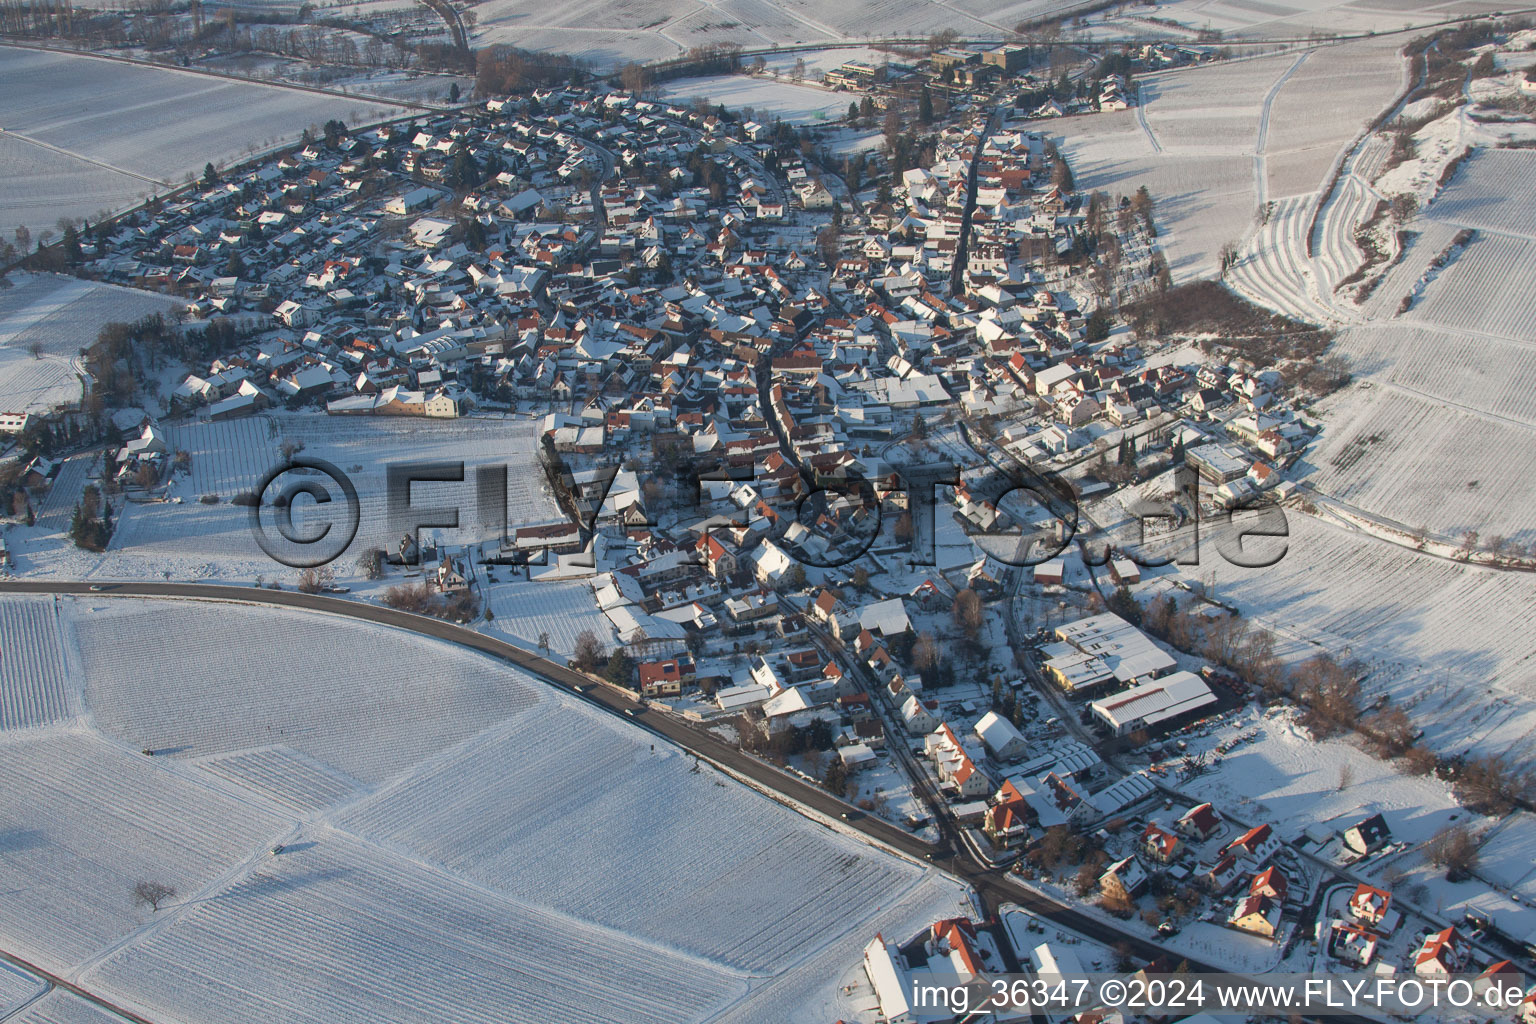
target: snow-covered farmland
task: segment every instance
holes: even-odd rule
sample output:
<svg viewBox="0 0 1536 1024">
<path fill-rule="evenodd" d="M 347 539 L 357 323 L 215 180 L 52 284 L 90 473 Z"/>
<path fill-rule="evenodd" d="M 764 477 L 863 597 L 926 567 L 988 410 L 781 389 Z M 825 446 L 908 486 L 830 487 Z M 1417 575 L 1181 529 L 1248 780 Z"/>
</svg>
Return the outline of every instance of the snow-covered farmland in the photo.
<svg viewBox="0 0 1536 1024">
<path fill-rule="evenodd" d="M 1536 240 L 1485 233 L 1471 244 L 1426 288 L 1421 302 L 1407 315 L 1408 320 L 1506 338 L 1527 340 L 1536 337 L 1536 305 L 1529 297 L 1536 294 Z"/>
<path fill-rule="evenodd" d="M 87 679 L 86 698 L 99 728 L 135 746 L 168 751 L 177 757 L 206 756 L 282 744 L 366 783 L 375 784 L 500 720 L 532 708 L 543 690 L 525 675 L 480 656 L 424 643 L 410 634 L 342 619 L 285 609 L 247 609 L 235 614 L 217 605 L 89 601 L 76 614 L 75 628 Z M 345 659 L 331 656 L 337 650 L 351 652 Z"/>
<path fill-rule="evenodd" d="M 7 1024 L 121 1024 L 121 1018 L 65 991 L 55 989 L 15 1016 L 7 1018 Z"/>
<path fill-rule="evenodd" d="M 152 313 L 168 311 L 178 303 L 165 295 L 59 275 L 22 273 L 11 276 L 9 288 L 0 288 L 0 346 L 30 353 L 34 344 L 45 355 L 71 357 L 95 341 L 98 331 L 108 322 L 132 321 Z"/>
<path fill-rule="evenodd" d="M 386 466 L 400 462 L 434 460 L 466 463 L 464 483 L 418 483 L 411 488 L 414 507 L 453 506 L 460 508 L 460 529 L 435 531 L 444 543 L 455 544 L 497 539 L 503 530 L 564 520 L 536 458 L 537 420 L 527 417 L 476 417 L 450 421 L 335 417 L 312 413 L 276 413 L 232 421 L 167 424 L 168 447 L 190 454 L 190 475 L 177 474 L 166 494 L 181 502 L 124 503 L 107 555 L 84 554 L 62 541 L 69 510 L 78 499 L 85 476 L 57 484 L 59 514 L 34 528 L 13 529 L 10 539 L 28 571 L 74 578 L 150 578 L 255 580 L 258 575 L 291 581 L 291 572 L 264 554 L 251 533 L 249 508 L 229 503 L 234 496 L 248 492 L 283 461 L 284 443 L 303 443 L 302 456 L 328 461 L 349 477 L 358 491 L 361 514 L 356 538 L 334 565 L 341 575 L 355 571 L 356 555 L 370 545 L 395 550 L 402 531 L 392 527 L 387 513 Z M 506 466 L 507 492 L 505 523 L 493 522 L 491 511 L 479 509 L 475 471 L 480 466 Z M 322 517 L 345 527 L 339 492 L 333 504 L 323 507 L 304 502 L 295 509 L 296 528 L 310 532 Z M 204 495 L 217 495 L 218 503 L 202 504 Z"/>
<path fill-rule="evenodd" d="M 514 576 L 511 580 L 490 585 L 486 589 L 494 619 L 483 628 L 486 632 L 530 650 L 537 649 L 540 636 L 547 633 L 549 637 L 548 652 L 555 656 L 568 658 L 573 654 L 577 637 L 583 630 L 591 630 L 607 648 L 614 645 L 618 637 L 609 619 L 598 609 L 592 589 L 586 581 L 565 581 L 533 582 L 522 576 Z"/>
<path fill-rule="evenodd" d="M 1410 329 L 1369 326 L 1347 333 L 1339 345 L 1363 380 L 1322 405 L 1323 435 L 1299 466 L 1301 479 L 1369 514 L 1455 542 L 1468 530 L 1478 531 L 1484 539 L 1500 535 L 1526 543 L 1536 539 L 1532 473 L 1536 473 L 1536 411 L 1522 382 L 1533 366 L 1528 344 L 1441 328 Z"/>
<path fill-rule="evenodd" d="M 337 1020 L 480 1024 L 596 1024 L 609 1021 L 663 1024 L 700 1018 L 746 987 L 742 979 L 662 946 L 590 925 L 556 911 L 503 898 L 429 867 L 323 829 L 256 868 L 85 975 L 88 981 L 151 1018 L 187 1021 L 230 1020 L 328 1024 Z M 563 861 L 557 848 L 541 852 L 555 864 Z M 657 875 L 648 884 L 664 888 L 666 875 Z"/>
<path fill-rule="evenodd" d="M 1317 194 L 1334 164 L 1368 121 L 1389 103 L 1402 84 L 1403 64 L 1394 44 L 1369 40 L 1146 75 L 1139 80 L 1141 106 L 1133 110 L 1073 119 L 1041 126 L 1059 136 L 1080 188 L 1127 195 L 1144 183 L 1153 195 L 1160 243 L 1176 282 L 1216 276 L 1218 250 L 1228 242 L 1250 241 L 1246 270 L 1240 267 L 1235 284 L 1258 301 L 1309 319 L 1333 319 L 1328 303 L 1308 298 L 1309 280 L 1316 275 L 1305 245 Z M 1329 206 L 1346 221 L 1323 231 L 1347 241 L 1362 204 L 1351 200 Z M 1255 216 L 1261 204 L 1277 203 L 1267 224 Z"/>
<path fill-rule="evenodd" d="M 92 596 L 66 600 L 65 659 L 77 665 L 89 712 L 81 724 L 0 735 L 0 929 L 0 944 L 150 1018 L 205 1024 L 229 1020 L 547 1022 L 815 1021 L 856 1015 L 842 986 L 874 931 L 908 934 L 932 920 L 970 911 L 966 889 L 945 876 L 813 823 L 632 725 L 483 657 L 383 627 L 278 609 Z M 37 1024 L 103 1024 L 88 1005 L 50 994 L 15 1018 Z M 157 913 L 133 905 L 131 885 L 145 879 L 173 884 L 179 894 Z M 0 1012 L 17 1001 L 0 986 Z"/>
<path fill-rule="evenodd" d="M 47 986 L 39 979 L 24 973 L 8 964 L 0 962 L 0 1018 L 9 1019 L 11 1014 L 25 1003 L 43 993 Z"/>
<path fill-rule="evenodd" d="M 623 63 L 675 56 L 691 46 L 733 42 L 749 48 L 868 39 L 875 36 L 922 37 L 949 28 L 968 38 L 1003 38 L 1020 20 L 1082 7 L 1082 0 L 967 0 L 963 4 L 931 0 L 853 0 L 833 5 L 804 0 L 727 0 L 706 3 L 699 0 L 622 0 L 616 3 L 581 0 L 539 5 L 529 0 L 488 0 L 477 5 L 476 43 L 511 43 L 525 48 L 558 50 L 580 56 L 602 67 L 613 68 Z"/>
<path fill-rule="evenodd" d="M 302 129 L 337 117 L 351 125 L 365 123 L 404 112 L 398 106 L 371 99 L 342 99 L 312 92 L 83 55 L 0 47 L 0 121 L 6 132 L 0 160 L 23 171 L 25 188 L 0 192 L 0 224 L 26 223 L 34 232 L 51 226 L 58 216 L 93 217 L 104 208 L 119 208 L 138 195 L 161 191 L 203 168 L 205 163 L 225 164 L 298 135 Z"/>
<path fill-rule="evenodd" d="M 483 521 L 476 500 L 475 469 L 481 466 L 506 466 L 507 478 L 506 529 L 561 521 L 565 518 L 550 492 L 537 456 L 538 420 L 521 416 L 465 418 L 451 421 L 381 417 L 334 417 L 312 414 L 273 417 L 280 438 L 304 443 L 303 455 L 327 460 L 351 476 L 361 503 L 361 523 L 354 551 L 369 543 L 392 548 L 400 538 L 390 531 L 386 503 L 386 467 L 392 463 L 431 461 L 463 462 L 466 466 L 464 483 L 417 483 L 412 488 L 413 506 L 455 504 L 461 508 L 459 530 L 438 531 L 447 542 L 462 542 L 499 537 L 500 525 Z"/>
<path fill-rule="evenodd" d="M 1058 122 L 1038 122 L 1032 125 L 1055 136 L 1072 167 L 1078 188 L 1088 191 L 1102 190 L 1114 197 L 1133 194 L 1141 185 L 1147 186 L 1154 199 L 1159 246 L 1165 251 L 1174 278 L 1179 283 L 1216 275 L 1220 246 L 1242 237 L 1251 227 L 1256 204 L 1253 155 L 1238 152 L 1227 155 L 1165 153 L 1138 121 L 1137 112 L 1129 110 Z"/>
<path fill-rule="evenodd" d="M 0 601 L 0 731 L 38 726 L 71 717 L 72 712 L 71 689 L 66 676 L 58 624 L 58 611 L 52 598 L 17 596 Z"/>
<path fill-rule="evenodd" d="M 342 820 L 342 827 L 429 861 L 518 900 L 547 903 L 567 914 L 757 974 L 781 969 L 805 952 L 805 941 L 832 922 L 853 920 L 917 882 L 923 871 L 832 833 L 810 828 L 794 813 L 708 770 L 694 771 L 690 758 L 611 718 L 564 698 L 479 737 L 397 786 L 377 795 Z"/>
<path fill-rule="evenodd" d="M 1212 30 L 1230 35 L 1295 39 L 1316 33 L 1343 34 L 1394 31 L 1460 16 L 1470 16 L 1500 9 L 1496 0 L 1367 0 L 1341 4 L 1334 0 L 1174 0 L 1156 5 L 1155 17 L 1184 26 L 1191 35 L 1200 30 Z M 1139 20 L 1129 19 L 1134 26 L 1144 24 Z"/>
<path fill-rule="evenodd" d="M 60 218 L 88 216 L 132 206 L 158 188 L 158 184 L 106 167 L 83 161 L 72 155 L 37 146 L 13 134 L 0 134 L 0 179 L 7 183 L 0 201 L 0 216 L 7 225 L 25 225 L 35 233 L 52 228 Z"/>
<path fill-rule="evenodd" d="M 1536 239 L 1536 149 L 1478 149 L 1458 170 L 1455 176 L 1426 212 L 1429 218 L 1492 232 L 1518 235 Z"/>
<path fill-rule="evenodd" d="M 1189 581 L 1214 582 L 1216 595 L 1239 606 L 1259 624 L 1276 632 L 1281 655 L 1297 661 L 1318 653 L 1347 651 L 1369 669 L 1362 683 L 1367 701 L 1385 693 L 1425 729 L 1430 746 L 1445 751 L 1507 752 L 1518 759 L 1532 756 L 1531 715 L 1536 709 L 1536 688 L 1526 667 L 1536 654 L 1536 639 L 1526 625 L 1536 613 L 1536 580 L 1528 573 L 1508 572 L 1437 557 L 1301 514 L 1291 514 L 1286 554 L 1275 565 L 1252 570 L 1231 565 L 1213 553 L 1214 537 L 1206 536 L 1200 565 L 1183 570 Z M 1423 500 L 1434 501 L 1445 491 L 1428 486 Z"/>
<path fill-rule="evenodd" d="M 716 76 L 679 79 L 667 82 L 662 87 L 662 97 L 678 102 L 687 103 L 698 97 L 706 98 L 712 105 L 724 105 L 735 112 L 750 106 L 758 116 L 772 116 L 796 123 L 840 117 L 847 112 L 848 95 L 819 87 L 744 75 Z"/>
<path fill-rule="evenodd" d="M 1272 103 L 1266 129 L 1265 156 L 1268 198 L 1314 192 L 1322 186 L 1338 154 L 1404 88 L 1407 62 L 1398 54 L 1403 41 L 1395 35 L 1318 48 L 1310 52 L 1279 89 Z"/>
<path fill-rule="evenodd" d="M 80 350 L 94 341 L 101 327 L 109 321 L 131 321 L 152 312 L 168 310 L 174 303 L 163 296 L 55 275 L 21 274 L 10 288 L 0 288 L 0 411 L 45 413 L 55 406 L 76 404 L 81 396 L 81 381 L 77 358 Z"/>
<path fill-rule="evenodd" d="M 250 852 L 280 833 L 283 822 L 256 806 L 239 801 L 170 765 L 85 733 L 67 732 L 0 743 L 0 852 L 0 892 L 0 938 L 3 948 L 54 972 L 65 971 L 146 923 L 151 912 L 135 905 L 131 889 L 139 881 L 150 880 L 172 885 L 184 899 L 192 897 Z"/>
</svg>

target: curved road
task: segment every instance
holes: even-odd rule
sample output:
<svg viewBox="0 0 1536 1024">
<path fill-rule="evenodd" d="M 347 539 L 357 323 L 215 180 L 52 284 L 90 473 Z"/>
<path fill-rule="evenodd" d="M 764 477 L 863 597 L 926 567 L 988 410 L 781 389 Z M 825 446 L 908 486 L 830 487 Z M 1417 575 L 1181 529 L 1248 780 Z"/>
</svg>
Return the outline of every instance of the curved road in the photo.
<svg viewBox="0 0 1536 1024">
<path fill-rule="evenodd" d="M 515 666 L 651 731 L 804 813 L 808 809 L 835 821 L 847 816 L 844 826 L 871 843 L 921 861 L 929 861 L 972 885 L 988 908 L 1010 903 L 1109 946 L 1122 944 L 1147 961 L 1166 954 L 1187 961 L 1192 971 L 1215 972 L 1220 969 L 1165 950 L 1143 938 L 1023 887 L 1003 870 L 982 864 L 960 843 L 928 844 L 887 822 L 863 812 L 822 789 L 781 772 L 702 729 L 669 714 L 649 710 L 622 691 L 592 677 L 473 630 L 442 620 L 335 596 L 202 583 L 37 581 L 0 581 L 0 594 L 15 593 L 155 598 L 184 598 L 297 608 L 383 624 L 472 649 Z M 80 987 L 1 952 L 0 956 L 75 994 L 140 1024 L 153 1024 Z M 1365 1018 L 1340 1018 L 1365 1024 Z"/>
</svg>

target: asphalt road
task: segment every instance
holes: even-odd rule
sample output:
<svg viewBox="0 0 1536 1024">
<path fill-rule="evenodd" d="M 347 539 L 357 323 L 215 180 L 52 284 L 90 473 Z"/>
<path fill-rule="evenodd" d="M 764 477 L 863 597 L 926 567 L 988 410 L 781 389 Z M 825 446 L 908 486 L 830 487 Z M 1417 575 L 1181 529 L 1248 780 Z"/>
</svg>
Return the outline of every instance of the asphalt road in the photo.
<svg viewBox="0 0 1536 1024">
<path fill-rule="evenodd" d="M 1163 949 L 1151 942 L 1023 887 L 1002 870 L 985 865 L 957 843 L 930 845 L 812 785 L 786 774 L 728 744 L 705 730 L 669 714 L 647 709 L 623 692 L 590 676 L 454 623 L 350 599 L 260 588 L 196 583 L 39 581 L 0 580 L 0 593 L 58 594 L 111 597 L 184 598 L 299 608 L 392 626 L 482 652 L 533 674 L 688 750 L 702 758 L 743 778 L 802 813 L 808 809 L 877 845 L 939 867 L 973 886 L 989 908 L 1012 902 L 1034 914 L 1107 945 L 1119 945 L 1146 961 L 1169 954 L 1199 972 L 1216 972 L 1220 969 Z M 82 989 L 1 954 L 56 984 L 121 1014 L 116 1007 Z M 1365 1018 L 1335 1018 L 1364 1024 Z"/>
</svg>

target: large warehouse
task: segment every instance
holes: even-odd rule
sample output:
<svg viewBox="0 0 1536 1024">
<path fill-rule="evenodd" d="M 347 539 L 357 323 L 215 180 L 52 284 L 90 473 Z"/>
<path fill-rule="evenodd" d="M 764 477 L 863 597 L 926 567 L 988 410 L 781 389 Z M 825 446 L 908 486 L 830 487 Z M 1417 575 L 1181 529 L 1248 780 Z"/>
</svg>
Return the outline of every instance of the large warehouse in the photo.
<svg viewBox="0 0 1536 1024">
<path fill-rule="evenodd" d="M 1154 731 L 1215 704 L 1217 698 L 1202 679 L 1189 671 L 1180 671 L 1165 677 L 1092 702 L 1090 706 L 1094 714 L 1109 726 L 1116 736 L 1124 736 L 1141 729 Z"/>
</svg>

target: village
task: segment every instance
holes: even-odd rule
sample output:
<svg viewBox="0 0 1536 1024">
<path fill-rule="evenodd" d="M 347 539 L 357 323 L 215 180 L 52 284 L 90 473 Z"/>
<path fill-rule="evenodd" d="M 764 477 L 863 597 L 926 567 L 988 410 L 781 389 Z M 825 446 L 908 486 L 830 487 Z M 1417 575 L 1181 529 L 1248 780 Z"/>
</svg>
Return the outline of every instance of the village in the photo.
<svg viewBox="0 0 1536 1024">
<path fill-rule="evenodd" d="M 403 606 L 400 588 L 416 580 L 459 621 L 491 630 L 491 583 L 534 605 L 547 581 L 583 582 L 603 623 L 554 653 L 546 634 L 524 645 L 713 734 L 924 840 L 954 843 L 1020 885 L 1169 951 L 1157 964 L 1064 929 L 1049 939 L 1007 917 L 938 920 L 916 936 L 870 936 L 859 982 L 888 1022 L 952 1020 L 910 1005 L 913 977 L 933 972 L 983 986 L 992 974 L 1173 973 L 1181 959 L 1253 975 L 1275 970 L 1510 979 L 1533 993 L 1497 1018 L 1536 1022 L 1536 918 L 1513 894 L 1492 892 L 1431 908 L 1394 891 L 1386 861 L 1413 845 L 1448 847 L 1458 836 L 1376 813 L 1334 822 L 1256 816 L 1249 807 L 1198 798 L 1200 778 L 1260 729 L 1287 725 L 1296 710 L 1252 674 L 1251 647 L 1210 653 L 1237 611 L 1171 576 L 1130 531 L 1150 520 L 1132 502 L 1155 499 L 1167 551 L 1185 550 L 1194 524 L 1302 502 L 1288 473 L 1320 431 L 1310 406 L 1337 385 L 1316 349 L 1282 358 L 1164 332 L 1169 306 L 1202 298 L 1174 288 L 1152 222 L 1158 195 L 1084 193 L 1039 120 L 1133 106 L 1135 69 L 1214 59 L 1211 48 L 1163 45 L 1103 68 L 1076 68 L 1061 96 L 1025 47 L 943 49 L 907 72 L 849 61 L 825 82 L 899 112 L 889 146 L 836 166 L 810 134 L 783 121 L 630 93 L 555 87 L 357 130 L 336 122 L 271 161 L 220 171 L 140 212 L 65 240 L 75 275 L 174 296 L 175 308 L 83 345 L 94 390 L 74 406 L 4 412 L 17 470 L 8 499 L 12 549 L 84 435 L 114 434 L 94 479 L 123 516 L 141 504 L 182 502 L 188 459 L 173 443 L 181 424 L 328 419 L 365 432 L 370 418 L 531 422 L 537 451 L 523 453 L 559 514 L 468 531 L 424 530 L 316 575 L 270 573 L 273 583 Z M 848 122 L 874 121 L 855 101 Z"/>
</svg>

